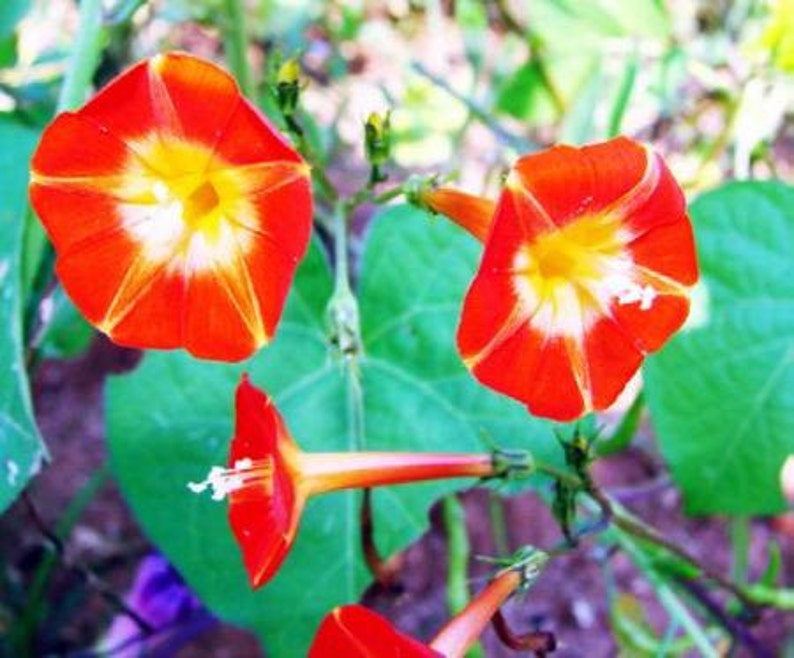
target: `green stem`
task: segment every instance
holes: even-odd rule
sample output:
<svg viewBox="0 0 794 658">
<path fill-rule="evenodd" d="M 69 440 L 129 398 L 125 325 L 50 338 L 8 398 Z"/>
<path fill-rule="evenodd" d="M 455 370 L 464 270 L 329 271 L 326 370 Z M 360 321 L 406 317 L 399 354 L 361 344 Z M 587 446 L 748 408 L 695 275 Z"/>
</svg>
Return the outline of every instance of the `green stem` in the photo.
<svg viewBox="0 0 794 658">
<path fill-rule="evenodd" d="M 244 5 L 243 0 L 225 0 L 224 7 L 226 14 L 226 20 L 222 22 L 224 48 L 229 66 L 235 77 L 244 95 L 253 99 L 255 91 L 250 67 L 247 59 L 248 40 L 245 27 Z"/>
<path fill-rule="evenodd" d="M 576 474 L 543 461 L 535 460 L 535 467 L 537 471 L 558 480 L 571 487 L 581 489 L 584 487 L 584 482 Z"/>
<path fill-rule="evenodd" d="M 619 88 L 618 93 L 609 115 L 607 134 L 608 138 L 616 137 L 620 134 L 622 124 L 628 105 L 630 97 L 633 91 L 639 69 L 640 58 L 636 44 L 625 67 L 622 80 Z"/>
<path fill-rule="evenodd" d="M 598 457 L 614 454 L 625 450 L 631 443 L 639 427 L 645 406 L 645 401 L 644 394 L 640 393 L 634 400 L 629 408 L 623 416 L 618 426 L 613 433 L 608 439 L 597 441 L 594 447 Z"/>
<path fill-rule="evenodd" d="M 355 363 L 348 363 L 346 367 L 348 418 L 348 423 L 351 429 L 352 442 L 355 450 L 363 450 L 366 446 L 365 422 L 363 396 L 363 390 L 360 379 L 359 372 Z"/>
<path fill-rule="evenodd" d="M 488 490 L 489 516 L 497 556 L 507 555 L 509 550 L 509 540 L 507 528 L 507 523 L 504 506 L 504 501 L 498 493 L 492 490 Z"/>
<path fill-rule="evenodd" d="M 102 0 L 82 0 L 79 7 L 78 28 L 60 91 L 57 106 L 57 112 L 73 110 L 83 104 L 99 62 L 107 31 L 102 20 Z M 26 341 L 31 337 L 42 298 L 49 288 L 53 278 L 54 251 L 52 245 L 44 236 L 41 227 L 36 221 L 32 211 L 29 206 L 25 218 L 24 248 L 22 259 L 23 284 L 26 290 L 27 304 L 24 329 Z M 28 360 L 33 363 L 36 359 L 36 354 L 28 354 Z"/>
<path fill-rule="evenodd" d="M 325 172 L 325 164 L 320 162 L 306 137 L 302 128 L 293 115 L 286 115 L 282 114 L 286 129 L 293 139 L 293 143 L 298 151 L 311 166 L 312 178 L 316 186 L 315 191 L 318 197 L 322 198 L 330 205 L 338 204 L 339 194 L 335 186 Z"/>
<path fill-rule="evenodd" d="M 777 589 L 760 585 L 752 585 L 746 588 L 747 595 L 758 605 L 775 607 L 782 610 L 794 611 L 794 588 L 785 588 Z"/>
<path fill-rule="evenodd" d="M 465 510 L 456 495 L 450 494 L 442 499 L 442 517 L 447 540 L 448 567 L 446 596 L 450 615 L 453 617 L 466 608 L 470 601 L 470 596 L 468 588 L 468 564 L 470 548 L 466 527 L 466 521 Z M 467 658 L 480 658 L 484 656 L 481 646 L 477 643 L 466 651 Z"/>
<path fill-rule="evenodd" d="M 470 600 L 467 583 L 468 560 L 470 547 L 466 530 L 466 523 L 465 510 L 455 494 L 449 494 L 442 499 L 442 518 L 447 541 L 448 568 L 446 597 L 450 615 L 454 616 L 466 607 Z"/>
<path fill-rule="evenodd" d="M 343 297 L 352 296 L 352 288 L 350 282 L 349 268 L 348 237 L 348 220 L 345 208 L 338 207 L 334 213 L 333 222 L 334 250 L 335 274 L 334 297 Z"/>
<path fill-rule="evenodd" d="M 60 92 L 57 108 L 58 112 L 75 109 L 85 101 L 86 94 L 98 64 L 105 34 L 102 19 L 102 5 L 101 0 L 81 0 L 79 11 L 79 24 L 68 66 Z"/>
<path fill-rule="evenodd" d="M 718 658 L 719 654 L 707 636 L 705 631 L 674 591 L 669 586 L 653 567 L 649 559 L 637 545 L 625 533 L 616 533 L 618 542 L 653 587 L 659 601 L 670 615 L 671 619 L 675 620 L 684 628 L 700 651 L 700 655 L 709 658 Z"/>
<path fill-rule="evenodd" d="M 471 99 L 458 92 L 444 79 L 432 73 L 422 64 L 418 62 L 413 62 L 412 67 L 415 71 L 464 105 L 471 116 L 492 132 L 498 139 L 520 153 L 538 150 L 538 146 L 531 141 L 519 135 L 513 134 L 492 118 L 491 114 Z"/>
<path fill-rule="evenodd" d="M 400 185 L 385 191 L 371 198 L 371 202 L 376 205 L 382 205 L 406 193 L 405 189 L 403 185 Z"/>
<path fill-rule="evenodd" d="M 751 528 L 749 516 L 737 516 L 732 517 L 729 524 L 733 556 L 732 575 L 732 580 L 741 586 L 747 585 L 747 576 L 749 556 L 749 550 L 751 538 Z"/>
<path fill-rule="evenodd" d="M 635 537 L 654 544 L 677 556 L 696 569 L 699 574 L 715 583 L 735 596 L 748 610 L 752 610 L 756 604 L 741 585 L 733 582 L 706 564 L 702 563 L 685 549 L 665 537 L 654 528 L 633 515 L 610 497 L 591 480 L 585 481 L 577 475 L 565 471 L 547 463 L 535 461 L 536 470 L 555 478 L 569 487 L 585 492 L 599 508 L 602 518 L 607 519 L 619 529 Z"/>
<path fill-rule="evenodd" d="M 347 390 L 347 416 L 353 444 L 351 449 L 360 450 L 365 447 L 365 425 L 363 399 L 363 392 L 360 381 L 357 361 L 362 351 L 361 334 L 358 302 L 353 292 L 350 280 L 348 242 L 348 218 L 342 203 L 336 203 L 332 223 L 334 243 L 335 279 L 334 290 L 328 305 L 327 313 L 333 342 L 342 356 Z"/>
<path fill-rule="evenodd" d="M 707 565 L 702 563 L 685 549 L 664 537 L 655 529 L 631 514 L 624 508 L 613 500 L 608 499 L 611 508 L 613 524 L 621 530 L 635 537 L 652 543 L 661 547 L 680 558 L 696 569 L 704 577 L 712 581 L 735 596 L 747 609 L 753 609 L 756 604 L 741 587 Z"/>
<path fill-rule="evenodd" d="M 739 99 L 731 99 L 725 103 L 725 116 L 722 125 L 722 129 L 718 135 L 707 148 L 695 173 L 694 182 L 696 185 L 700 185 L 707 171 L 712 164 L 718 161 L 723 153 L 730 143 L 735 130 L 739 107 Z"/>
</svg>

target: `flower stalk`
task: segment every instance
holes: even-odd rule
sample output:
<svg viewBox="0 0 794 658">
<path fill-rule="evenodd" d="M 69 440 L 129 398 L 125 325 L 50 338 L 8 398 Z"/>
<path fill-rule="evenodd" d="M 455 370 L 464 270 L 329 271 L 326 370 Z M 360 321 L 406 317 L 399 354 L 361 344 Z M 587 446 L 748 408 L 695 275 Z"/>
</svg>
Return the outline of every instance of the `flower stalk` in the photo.
<svg viewBox="0 0 794 658">
<path fill-rule="evenodd" d="M 225 0 L 224 7 L 226 15 L 222 24 L 224 48 L 229 66 L 235 77 L 243 94 L 249 98 L 254 98 L 256 91 L 247 57 L 248 39 L 245 26 L 246 24 L 243 4 L 243 0 Z"/>
<path fill-rule="evenodd" d="M 81 0 L 79 9 L 78 28 L 68 66 L 60 91 L 57 107 L 58 112 L 74 109 L 82 104 L 85 99 L 86 93 L 90 86 L 92 78 L 97 67 L 105 36 L 102 19 L 102 0 Z"/>
</svg>

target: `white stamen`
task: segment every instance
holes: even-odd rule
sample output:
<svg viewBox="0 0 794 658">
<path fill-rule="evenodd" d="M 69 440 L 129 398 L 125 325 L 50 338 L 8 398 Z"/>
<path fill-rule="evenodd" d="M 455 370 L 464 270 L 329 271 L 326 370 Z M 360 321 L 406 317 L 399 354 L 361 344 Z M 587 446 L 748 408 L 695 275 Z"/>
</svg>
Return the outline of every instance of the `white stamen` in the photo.
<svg viewBox="0 0 794 658">
<path fill-rule="evenodd" d="M 649 284 L 641 285 L 632 280 L 627 275 L 615 275 L 607 278 L 606 286 L 615 297 L 620 305 L 626 305 L 639 303 L 640 309 L 644 311 L 649 310 L 652 306 L 658 292 Z"/>
<path fill-rule="evenodd" d="M 253 461 L 249 458 L 244 458 L 236 461 L 232 469 L 227 469 L 220 466 L 212 466 L 206 479 L 200 482 L 191 482 L 187 483 L 187 487 L 195 494 L 201 494 L 208 488 L 212 488 L 212 500 L 218 501 L 222 500 L 228 495 L 244 487 L 245 485 L 245 471 L 249 469 L 253 466 Z"/>
<path fill-rule="evenodd" d="M 642 298 L 640 302 L 640 310 L 649 310 L 651 307 L 655 299 L 657 294 L 655 289 L 647 283 L 642 290 Z"/>
</svg>

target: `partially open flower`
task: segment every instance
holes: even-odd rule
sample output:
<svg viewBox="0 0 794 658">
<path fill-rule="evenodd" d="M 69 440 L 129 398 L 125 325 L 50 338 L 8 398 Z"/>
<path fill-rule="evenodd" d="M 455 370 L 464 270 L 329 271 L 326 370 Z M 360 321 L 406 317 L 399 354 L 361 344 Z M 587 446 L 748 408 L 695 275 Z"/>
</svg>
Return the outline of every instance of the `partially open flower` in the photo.
<svg viewBox="0 0 794 658">
<path fill-rule="evenodd" d="M 439 213 L 450 217 L 460 226 L 469 232 L 472 236 L 481 241 L 485 241 L 493 221 L 496 205 L 492 200 L 466 193 L 452 188 L 442 187 L 432 187 L 421 191 L 416 202 L 435 213 Z"/>
<path fill-rule="evenodd" d="M 530 471 L 532 467 L 526 454 L 497 452 L 492 454 L 355 452 L 309 453 L 301 451 L 290 435 L 280 415 L 268 396 L 253 386 L 245 375 L 237 388 L 235 433 L 231 445 L 228 468 L 213 467 L 205 481 L 188 485 L 197 494 L 210 487 L 216 501 L 228 496 L 230 524 L 241 549 L 251 585 L 256 588 L 268 581 L 277 571 L 293 544 L 304 505 L 310 496 L 332 491 L 455 477 L 491 477 Z"/>
<path fill-rule="evenodd" d="M 688 293 L 698 276 L 693 237 L 682 191 L 659 156 L 647 147 L 623 137 L 608 142 L 580 148 L 561 146 L 521 158 L 511 170 L 487 231 L 477 228 L 484 237 L 485 248 L 480 267 L 466 297 L 457 336 L 458 348 L 466 364 L 481 383 L 525 403 L 533 414 L 566 421 L 610 406 L 641 364 L 645 354 L 657 350 L 685 322 L 689 307 Z M 423 201 L 470 229 L 485 222 L 486 205 L 475 206 L 463 196 L 456 205 L 442 197 L 443 207 L 430 191 Z"/>
<path fill-rule="evenodd" d="M 426 645 L 395 629 L 389 621 L 380 615 L 360 605 L 344 605 L 336 608 L 324 618 L 309 652 L 309 658 L 337 658 L 343 656 L 348 658 L 443 658 L 443 655 Z"/>
<path fill-rule="evenodd" d="M 199 357 L 231 361 L 245 358 L 273 337 L 297 263 L 307 248 L 311 230 L 312 210 L 309 167 L 252 105 L 242 97 L 232 77 L 214 65 L 186 54 L 170 53 L 141 62 L 120 75 L 77 112 L 63 112 L 47 128 L 32 161 L 30 199 L 57 251 L 56 271 L 68 295 L 89 321 L 119 344 L 145 348 L 184 348 Z"/>
<path fill-rule="evenodd" d="M 547 555 L 539 551 L 530 550 L 522 554 L 518 562 L 499 572 L 489 584 L 457 615 L 445 625 L 429 645 L 418 642 L 396 629 L 383 617 L 359 605 L 349 605 L 336 608 L 324 618 L 310 649 L 309 658 L 334 658 L 341 656 L 352 658 L 368 658 L 372 656 L 383 658 L 462 658 L 478 639 L 504 602 L 518 589 L 527 589 L 534 581 L 547 560 Z M 554 650 L 553 638 L 544 632 L 542 639 L 543 645 L 547 650 Z"/>
</svg>

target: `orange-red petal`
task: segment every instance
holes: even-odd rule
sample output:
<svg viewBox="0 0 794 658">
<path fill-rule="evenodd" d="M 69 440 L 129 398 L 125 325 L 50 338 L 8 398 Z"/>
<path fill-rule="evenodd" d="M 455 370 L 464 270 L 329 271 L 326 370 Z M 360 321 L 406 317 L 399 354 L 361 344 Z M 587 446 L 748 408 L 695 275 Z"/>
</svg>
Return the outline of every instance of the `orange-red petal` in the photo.
<svg viewBox="0 0 794 658">
<path fill-rule="evenodd" d="M 235 406 L 235 431 L 230 450 L 229 468 L 234 469 L 248 460 L 267 469 L 261 480 L 242 487 L 230 494 L 229 517 L 231 527 L 242 552 L 244 564 L 252 587 L 259 587 L 274 576 L 291 548 L 304 502 L 297 488 L 288 455 L 297 449 L 273 403 L 265 393 L 252 385 L 245 374 L 237 388 Z"/>
<path fill-rule="evenodd" d="M 687 215 L 682 215 L 677 221 L 661 226 L 657 226 L 631 242 L 629 246 L 634 261 L 645 269 L 662 276 L 683 287 L 694 285 L 698 278 L 698 270 L 692 226 Z"/>
<path fill-rule="evenodd" d="M 184 308 L 185 286 L 185 279 L 177 273 L 171 273 L 161 269 L 148 271 L 144 265 L 128 269 L 129 287 L 118 287 L 116 298 L 106 311 L 104 322 L 100 327 L 119 344 L 144 345 L 165 349 L 179 347 L 182 343 L 184 332 L 184 315 L 174 309 Z"/>
<path fill-rule="evenodd" d="M 73 297 L 79 300 L 78 307 L 88 321 L 95 325 L 99 325 L 104 322 L 107 310 L 113 303 L 136 259 L 136 248 L 125 235 L 118 233 L 99 234 L 93 239 L 85 239 L 67 251 L 56 260 L 55 270 L 60 280 L 70 282 L 65 288 L 70 295 L 76 290 L 88 290 L 91 294 Z"/>
<path fill-rule="evenodd" d="M 31 164 L 33 174 L 30 189 L 31 202 L 39 217 L 46 218 L 46 228 L 53 242 L 64 252 L 86 238 L 95 237 L 99 234 L 113 232 L 121 227 L 121 219 L 116 211 L 116 200 L 111 193 L 124 173 L 125 164 L 135 156 L 124 143 L 79 114 L 65 113 L 56 118 L 45 131 Z"/>
<path fill-rule="evenodd" d="M 335 609 L 323 619 L 309 651 L 309 658 L 441 658 L 442 654 L 398 631 L 383 617 L 359 605 L 346 605 Z"/>
<path fill-rule="evenodd" d="M 266 117 L 242 96 L 225 124 L 217 140 L 216 149 L 225 161 L 238 165 L 250 164 L 265 161 L 303 163 L 302 159 L 288 143 L 285 138 L 278 133 Z"/>
<path fill-rule="evenodd" d="M 590 409 L 604 409 L 612 404 L 641 364 L 643 357 L 635 339 L 612 320 L 605 317 L 596 322 L 585 335 L 583 360 L 586 370 L 586 388 L 590 397 Z"/>
<path fill-rule="evenodd" d="M 141 62 L 127 69 L 96 95 L 80 112 L 122 140 L 133 141 L 150 138 L 152 130 L 211 145 L 224 133 L 231 114 L 242 100 L 235 82 L 224 70 L 209 62 L 184 53 L 166 53 Z"/>
<path fill-rule="evenodd" d="M 621 210 L 628 223 L 641 232 L 658 223 L 673 221 L 683 214 L 685 205 L 683 194 L 660 157 L 636 141 L 621 137 L 610 141 L 578 148 L 567 146 L 557 146 L 542 152 L 522 157 L 515 165 L 515 173 L 524 191 L 555 225 L 562 226 L 583 216 L 597 214 L 614 207 L 624 206 Z"/>
</svg>

